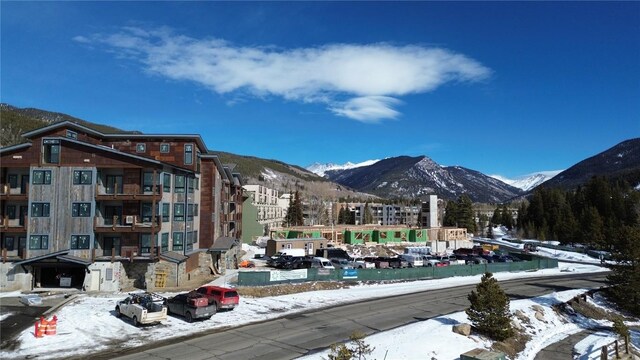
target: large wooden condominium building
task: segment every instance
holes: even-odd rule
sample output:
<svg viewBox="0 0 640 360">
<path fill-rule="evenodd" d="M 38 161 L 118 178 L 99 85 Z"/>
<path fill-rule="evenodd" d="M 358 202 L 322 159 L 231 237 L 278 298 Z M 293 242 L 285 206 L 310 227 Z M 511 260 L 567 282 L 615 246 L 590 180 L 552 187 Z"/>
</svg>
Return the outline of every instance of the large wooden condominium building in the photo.
<svg viewBox="0 0 640 360">
<path fill-rule="evenodd" d="M 240 176 L 221 163 L 218 157 L 209 152 L 200 135 L 120 133 L 105 133 L 66 120 L 22 134 L 27 143 L 0 148 L 0 241 L 2 249 L 2 264 L 0 276 L 0 290 L 66 286 L 95 290 L 117 290 L 133 286 L 145 287 L 179 285 L 187 278 L 216 271 L 223 272 L 229 261 L 225 261 L 225 254 L 234 247 L 241 236 L 242 186 Z"/>
</svg>

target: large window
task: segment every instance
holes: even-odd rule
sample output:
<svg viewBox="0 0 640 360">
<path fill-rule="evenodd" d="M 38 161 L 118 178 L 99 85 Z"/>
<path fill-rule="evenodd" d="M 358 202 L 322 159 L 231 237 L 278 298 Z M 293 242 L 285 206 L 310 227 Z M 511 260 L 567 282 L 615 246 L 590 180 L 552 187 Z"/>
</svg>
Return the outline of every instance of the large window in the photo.
<svg viewBox="0 0 640 360">
<path fill-rule="evenodd" d="M 73 203 L 72 206 L 72 217 L 90 217 L 91 215 L 91 203 Z"/>
<path fill-rule="evenodd" d="M 32 180 L 32 184 L 37 185 L 50 185 L 51 183 L 51 177 L 52 175 L 51 170 L 34 170 L 33 173 Z"/>
<path fill-rule="evenodd" d="M 49 217 L 50 215 L 50 203 L 46 202 L 35 202 L 31 204 L 31 217 Z"/>
<path fill-rule="evenodd" d="M 175 178 L 175 184 L 174 189 L 175 193 L 184 193 L 185 191 L 185 176 L 181 175 L 176 175 Z"/>
<path fill-rule="evenodd" d="M 90 239 L 90 235 L 72 235 L 71 238 L 71 244 L 70 248 L 73 249 L 89 249 Z"/>
<path fill-rule="evenodd" d="M 110 255 L 120 256 L 121 252 L 121 241 L 120 237 L 104 237 L 103 242 L 104 243 L 103 248 L 103 256 L 112 256 Z"/>
<path fill-rule="evenodd" d="M 165 173 L 164 175 L 163 173 L 163 191 L 166 192 L 171 192 L 171 174 L 169 174 Z"/>
<path fill-rule="evenodd" d="M 7 205 L 6 210 L 6 215 L 8 218 L 9 219 L 16 219 L 16 214 L 17 216 L 16 209 L 16 205 Z"/>
<path fill-rule="evenodd" d="M 152 220 L 152 212 L 153 208 L 152 207 L 152 203 L 142 203 L 142 222 L 151 222 Z"/>
<path fill-rule="evenodd" d="M 31 235 L 29 238 L 29 249 L 32 250 L 48 249 L 48 235 Z"/>
<path fill-rule="evenodd" d="M 188 180 L 188 193 L 194 193 L 195 183 L 196 178 L 187 178 Z"/>
<path fill-rule="evenodd" d="M 174 232 L 173 235 L 173 244 L 172 249 L 175 251 L 180 250 L 180 251 L 184 250 L 184 233 L 180 232 Z"/>
<path fill-rule="evenodd" d="M 55 139 L 43 139 L 43 151 L 44 159 L 43 159 L 45 163 L 56 164 L 60 162 L 60 141 Z"/>
<path fill-rule="evenodd" d="M 193 237 L 194 233 L 190 231 L 186 233 L 186 250 L 188 251 L 193 250 Z"/>
<path fill-rule="evenodd" d="M 175 204 L 174 205 L 174 221 L 184 221 L 185 219 L 185 215 L 184 210 L 185 212 L 184 204 L 177 203 Z"/>
<path fill-rule="evenodd" d="M 92 183 L 92 171 L 90 170 L 74 170 L 73 175 L 73 184 L 76 185 L 91 185 Z"/>
<path fill-rule="evenodd" d="M 184 164 L 187 165 L 191 165 L 193 162 L 193 145 L 189 144 L 186 144 L 184 148 Z"/>
</svg>

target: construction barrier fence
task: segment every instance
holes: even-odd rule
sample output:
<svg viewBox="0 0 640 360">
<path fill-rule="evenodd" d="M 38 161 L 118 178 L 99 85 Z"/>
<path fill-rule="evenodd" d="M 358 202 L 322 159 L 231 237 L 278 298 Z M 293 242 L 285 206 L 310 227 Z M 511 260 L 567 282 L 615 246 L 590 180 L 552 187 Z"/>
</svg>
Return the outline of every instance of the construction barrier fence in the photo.
<svg viewBox="0 0 640 360">
<path fill-rule="evenodd" d="M 496 263 L 465 265 L 453 265 L 442 267 L 423 267 L 396 269 L 323 269 L 313 268 L 309 269 L 257 271 L 242 271 L 238 273 L 238 286 L 262 286 L 286 283 L 317 281 L 385 281 L 435 279 L 457 276 L 471 276 L 487 273 L 530 271 L 558 267 L 558 261 L 554 259 L 532 257 L 533 259 L 527 261 L 504 263 Z"/>
</svg>

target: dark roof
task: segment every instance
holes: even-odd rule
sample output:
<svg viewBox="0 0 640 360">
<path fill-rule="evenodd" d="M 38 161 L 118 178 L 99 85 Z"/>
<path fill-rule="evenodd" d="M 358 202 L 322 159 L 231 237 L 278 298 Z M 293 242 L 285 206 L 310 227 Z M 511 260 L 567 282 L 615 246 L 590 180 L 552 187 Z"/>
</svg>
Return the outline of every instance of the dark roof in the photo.
<svg viewBox="0 0 640 360">
<path fill-rule="evenodd" d="M 19 144 L 5 147 L 0 148 L 0 153 L 3 153 L 21 149 L 29 147 L 33 144 L 29 143 L 21 143 L 23 144 Z"/>
<path fill-rule="evenodd" d="M 238 240 L 234 238 L 230 237 L 219 237 L 219 238 L 215 240 L 213 246 L 209 248 L 209 252 L 216 251 L 228 251 L 234 246 L 238 245 Z"/>
<path fill-rule="evenodd" d="M 181 263 L 187 260 L 189 256 L 186 256 L 177 252 L 162 252 L 159 257 L 164 260 L 175 263 Z"/>
<path fill-rule="evenodd" d="M 209 152 L 206 146 L 200 135 L 192 134 L 151 134 L 129 133 L 104 133 L 86 126 L 67 120 L 36 129 L 22 134 L 22 137 L 29 138 L 56 128 L 65 127 L 70 127 L 82 130 L 87 133 L 107 139 L 122 139 L 120 138 L 129 139 L 167 138 L 184 139 L 193 139 L 203 151 L 205 153 Z"/>
<path fill-rule="evenodd" d="M 25 265 L 37 262 L 42 260 L 55 258 L 62 261 L 74 263 L 86 266 L 93 264 L 90 260 L 71 255 L 68 254 L 70 250 L 62 250 L 56 252 L 50 253 L 27 259 L 14 263 L 14 265 Z"/>
</svg>

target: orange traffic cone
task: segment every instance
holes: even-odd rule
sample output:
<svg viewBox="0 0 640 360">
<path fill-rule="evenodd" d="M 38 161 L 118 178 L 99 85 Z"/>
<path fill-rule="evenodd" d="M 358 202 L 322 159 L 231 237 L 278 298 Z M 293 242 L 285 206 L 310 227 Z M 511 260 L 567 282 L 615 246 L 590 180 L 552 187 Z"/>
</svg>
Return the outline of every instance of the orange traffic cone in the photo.
<svg viewBox="0 0 640 360">
<path fill-rule="evenodd" d="M 36 334 L 36 337 L 41 338 L 39 337 L 43 337 L 46 333 L 46 329 L 48 325 L 48 321 L 42 317 L 41 316 L 40 320 Z"/>
<path fill-rule="evenodd" d="M 48 321 L 45 332 L 45 335 L 56 335 L 57 331 L 57 317 L 55 314 L 52 319 Z"/>
</svg>

